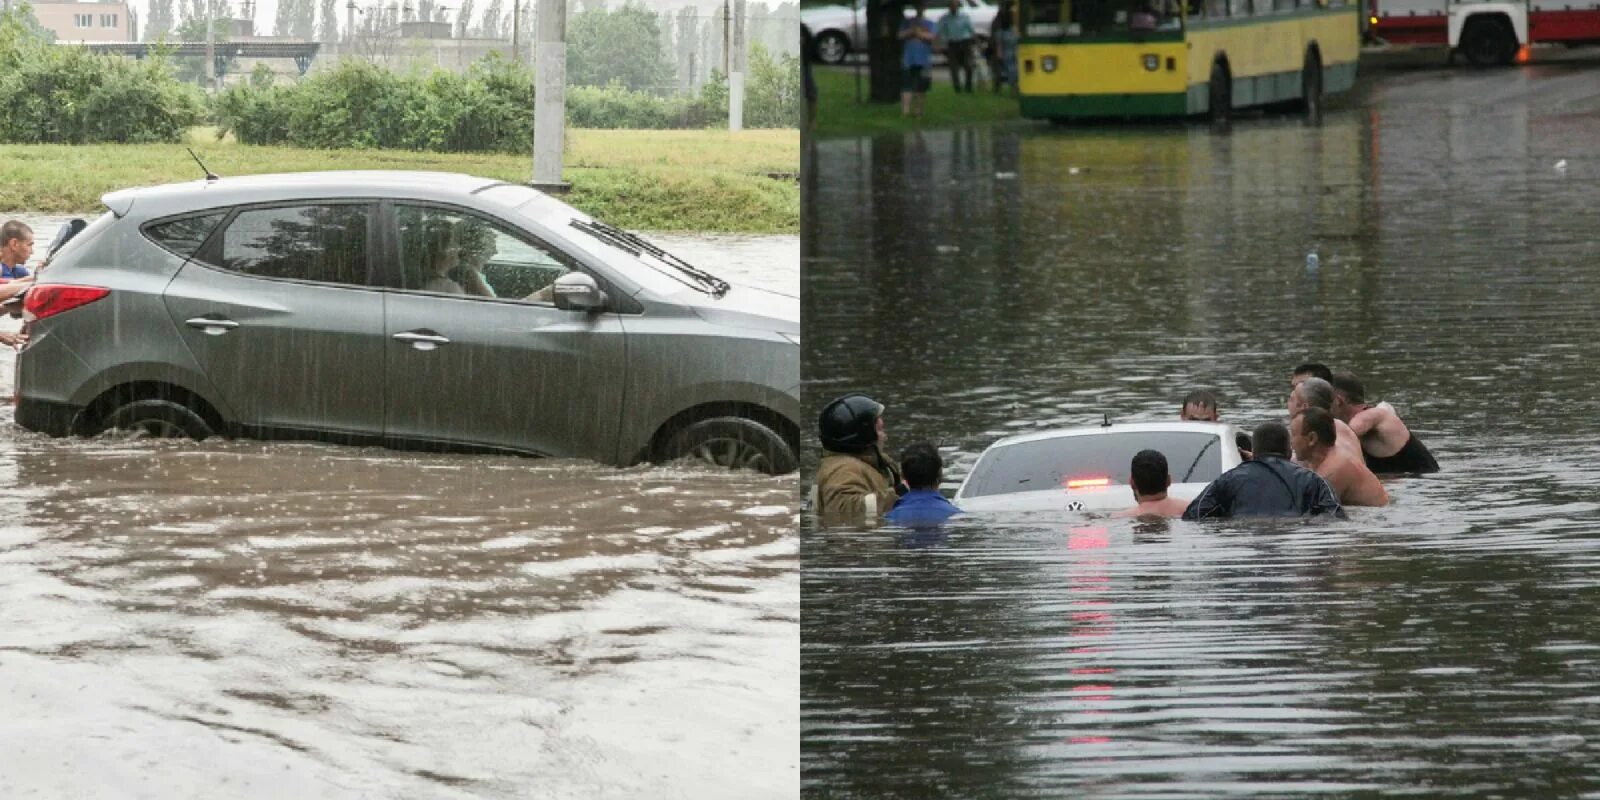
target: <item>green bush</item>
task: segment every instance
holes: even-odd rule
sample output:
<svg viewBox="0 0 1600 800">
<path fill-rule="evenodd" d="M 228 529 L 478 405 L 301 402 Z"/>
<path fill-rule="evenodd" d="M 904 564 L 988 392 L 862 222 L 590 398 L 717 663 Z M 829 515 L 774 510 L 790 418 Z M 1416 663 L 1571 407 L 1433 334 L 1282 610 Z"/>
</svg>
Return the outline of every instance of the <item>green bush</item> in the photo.
<svg viewBox="0 0 1600 800">
<path fill-rule="evenodd" d="M 177 142 L 185 130 L 200 121 L 204 98 L 197 88 L 177 82 L 167 60 L 159 55 L 138 62 L 121 56 L 99 56 L 81 48 L 54 45 L 38 33 L 27 4 L 0 14 L 0 109 L 0 142 L 59 144 Z"/>
<path fill-rule="evenodd" d="M 262 73 L 217 95 L 212 109 L 223 134 L 231 130 L 242 144 L 281 144 L 313 148 L 383 148 L 448 152 L 525 152 L 531 149 L 535 100 L 534 76 L 531 70 L 491 53 L 462 76 L 439 68 L 429 72 L 396 73 L 353 58 L 292 85 L 277 85 Z M 661 96 L 629 89 L 615 81 L 605 86 L 569 86 L 566 91 L 568 125 L 575 128 L 688 129 L 726 126 L 729 88 L 725 77 L 716 73 L 697 95 Z M 759 45 L 753 50 L 745 111 L 745 127 L 796 127 L 800 112 L 798 62 L 790 56 L 774 60 Z"/>
</svg>

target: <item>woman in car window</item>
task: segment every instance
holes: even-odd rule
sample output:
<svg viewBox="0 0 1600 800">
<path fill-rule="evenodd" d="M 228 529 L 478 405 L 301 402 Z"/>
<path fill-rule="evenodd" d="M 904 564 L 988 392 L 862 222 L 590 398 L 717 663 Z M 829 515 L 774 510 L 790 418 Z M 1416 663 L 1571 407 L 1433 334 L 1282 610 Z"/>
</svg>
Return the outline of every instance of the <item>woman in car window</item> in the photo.
<svg viewBox="0 0 1600 800">
<path fill-rule="evenodd" d="M 423 275 L 423 282 L 419 288 L 424 291 L 457 294 L 466 293 L 461 285 L 450 276 L 460 264 L 460 249 L 454 234 L 454 226 L 444 221 L 430 221 L 425 230 L 424 252 L 426 268 Z"/>
</svg>

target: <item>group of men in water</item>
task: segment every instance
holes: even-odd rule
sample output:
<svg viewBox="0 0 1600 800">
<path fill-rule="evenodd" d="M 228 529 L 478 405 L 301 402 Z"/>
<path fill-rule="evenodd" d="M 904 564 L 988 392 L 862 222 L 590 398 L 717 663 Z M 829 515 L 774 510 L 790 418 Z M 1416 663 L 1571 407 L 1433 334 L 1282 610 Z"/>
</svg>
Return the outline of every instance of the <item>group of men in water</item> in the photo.
<svg viewBox="0 0 1600 800">
<path fill-rule="evenodd" d="M 1166 495 L 1172 480 L 1164 454 L 1148 449 L 1133 456 L 1129 474 L 1136 504 L 1114 515 L 1198 519 L 1248 516 L 1345 515 L 1343 506 L 1384 506 L 1390 499 L 1378 476 L 1437 472 L 1437 461 L 1388 403 L 1368 403 L 1363 383 L 1351 372 L 1334 373 L 1323 364 L 1305 363 L 1294 369 L 1287 404 L 1290 422 L 1267 421 L 1237 441 L 1242 462 L 1215 479 L 1192 502 Z M 817 473 L 816 511 L 826 520 L 884 519 L 894 524 L 924 524 L 943 520 L 959 511 L 937 491 L 943 467 L 936 447 L 924 442 L 907 447 L 898 465 L 884 454 L 883 406 L 865 395 L 853 394 L 831 401 L 823 410 L 818 427 L 825 451 Z M 1182 399 L 1180 420 L 1219 422 L 1218 398 L 1200 389 Z"/>
</svg>

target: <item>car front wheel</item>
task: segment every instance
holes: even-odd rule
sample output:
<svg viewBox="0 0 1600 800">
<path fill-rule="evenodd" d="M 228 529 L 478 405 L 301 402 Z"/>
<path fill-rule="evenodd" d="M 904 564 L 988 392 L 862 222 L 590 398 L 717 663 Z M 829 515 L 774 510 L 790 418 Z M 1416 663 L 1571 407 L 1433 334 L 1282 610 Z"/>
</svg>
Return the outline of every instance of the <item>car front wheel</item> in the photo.
<svg viewBox="0 0 1600 800">
<path fill-rule="evenodd" d="M 214 434 L 210 425 L 195 411 L 180 403 L 169 400 L 151 398 L 133 401 L 120 406 L 106 417 L 104 429 L 128 431 L 148 437 L 163 438 L 187 438 L 202 440 Z"/>
<path fill-rule="evenodd" d="M 794 452 L 778 433 L 756 421 L 739 417 L 717 417 L 698 421 L 684 428 L 670 439 L 663 454 L 663 461 L 690 458 L 715 466 L 731 469 L 750 469 L 773 475 L 788 473 L 798 468 L 797 459 Z"/>
</svg>

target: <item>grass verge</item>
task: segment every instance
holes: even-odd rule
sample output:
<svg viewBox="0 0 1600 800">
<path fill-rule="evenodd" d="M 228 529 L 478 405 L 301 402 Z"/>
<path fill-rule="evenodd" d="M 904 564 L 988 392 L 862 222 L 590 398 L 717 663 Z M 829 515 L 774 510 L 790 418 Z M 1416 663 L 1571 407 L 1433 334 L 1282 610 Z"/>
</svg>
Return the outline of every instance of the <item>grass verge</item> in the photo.
<svg viewBox="0 0 1600 800">
<path fill-rule="evenodd" d="M 818 106 L 815 132 L 820 136 L 896 132 L 979 123 L 1000 123 L 1021 120 L 1019 103 L 1014 96 L 994 94 L 987 85 L 974 84 L 975 91 L 971 93 L 956 93 L 948 81 L 948 70 L 941 65 L 935 67 L 933 87 L 925 96 L 924 115 L 921 119 L 902 117 L 900 104 L 857 103 L 854 67 L 817 68 L 814 73 L 818 88 Z M 871 93 L 865 65 L 861 67 L 861 97 L 866 98 Z"/>
<path fill-rule="evenodd" d="M 799 228 L 798 131 L 643 131 L 569 130 L 564 178 L 573 185 L 566 201 L 590 214 L 628 229 L 797 234 Z M 230 137 L 218 142 L 211 129 L 198 128 L 178 145 L 0 145 L 0 210 L 40 213 L 91 213 L 100 209 L 99 196 L 114 189 L 194 180 L 202 174 L 183 147 L 192 146 L 212 171 L 221 176 L 344 169 L 426 170 L 456 172 L 523 183 L 531 177 L 532 155 L 456 154 L 370 150 L 318 150 L 240 145 Z"/>
</svg>

